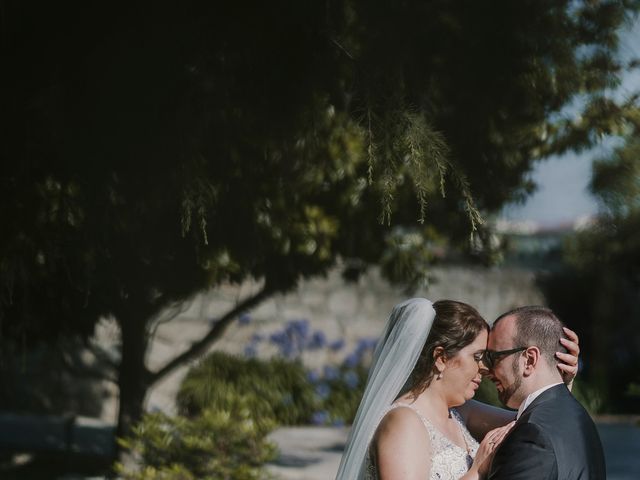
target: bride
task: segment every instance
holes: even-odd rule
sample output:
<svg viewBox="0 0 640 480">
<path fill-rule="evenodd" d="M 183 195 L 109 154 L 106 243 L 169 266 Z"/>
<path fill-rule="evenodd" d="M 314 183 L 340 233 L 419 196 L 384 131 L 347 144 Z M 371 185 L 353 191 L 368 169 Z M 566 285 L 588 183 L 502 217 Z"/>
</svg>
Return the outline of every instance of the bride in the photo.
<svg viewBox="0 0 640 480">
<path fill-rule="evenodd" d="M 486 476 L 494 450 L 513 425 L 515 413 L 471 400 L 479 386 L 488 336 L 489 326 L 474 308 L 464 303 L 446 300 L 433 303 L 425 299 L 411 299 L 395 306 L 375 352 L 362 400 L 355 418 L 336 480 L 481 479 Z M 557 356 L 567 363 L 559 365 L 569 386 L 575 374 L 579 351 L 575 334 L 567 329 L 570 340 L 561 340 L 570 353 Z M 483 439 L 479 445 L 475 438 Z"/>
</svg>

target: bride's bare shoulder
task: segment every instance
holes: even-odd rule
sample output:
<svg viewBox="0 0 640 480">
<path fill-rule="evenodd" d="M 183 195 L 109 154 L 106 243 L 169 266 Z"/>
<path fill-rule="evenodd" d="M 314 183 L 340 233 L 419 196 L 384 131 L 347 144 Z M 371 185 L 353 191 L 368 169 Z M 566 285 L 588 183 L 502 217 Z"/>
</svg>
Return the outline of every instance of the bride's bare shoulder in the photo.
<svg viewBox="0 0 640 480">
<path fill-rule="evenodd" d="M 424 472 L 429 472 L 431 463 L 430 452 L 430 440 L 422 420 L 415 410 L 405 407 L 397 407 L 387 413 L 378 426 L 373 444 L 375 458 L 380 479 L 394 478 L 411 479 L 421 479 L 425 477 Z"/>
<path fill-rule="evenodd" d="M 406 406 L 399 406 L 390 410 L 382 419 L 376 431 L 375 438 L 378 440 L 386 440 L 393 439 L 397 437 L 403 438 L 414 437 L 414 440 L 418 439 L 422 440 L 426 439 L 424 423 L 416 411 Z"/>
</svg>

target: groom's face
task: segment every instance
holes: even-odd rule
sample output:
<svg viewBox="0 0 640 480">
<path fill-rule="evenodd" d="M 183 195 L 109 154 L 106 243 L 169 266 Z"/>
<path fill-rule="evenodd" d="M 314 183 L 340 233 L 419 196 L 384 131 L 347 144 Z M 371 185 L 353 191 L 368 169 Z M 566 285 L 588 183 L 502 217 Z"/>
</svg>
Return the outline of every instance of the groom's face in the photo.
<svg viewBox="0 0 640 480">
<path fill-rule="evenodd" d="M 503 404 L 511 408 L 518 408 L 521 402 L 521 397 L 520 392 L 522 384 L 522 378 L 519 359 L 521 353 L 517 352 L 512 354 L 498 357 L 494 362 L 493 368 L 489 370 L 488 376 L 495 385 L 500 399 Z M 492 329 L 489 335 L 488 345 L 488 349 L 495 352 L 508 351 L 519 346 L 514 344 L 515 328 L 515 317 L 505 317 Z"/>
</svg>

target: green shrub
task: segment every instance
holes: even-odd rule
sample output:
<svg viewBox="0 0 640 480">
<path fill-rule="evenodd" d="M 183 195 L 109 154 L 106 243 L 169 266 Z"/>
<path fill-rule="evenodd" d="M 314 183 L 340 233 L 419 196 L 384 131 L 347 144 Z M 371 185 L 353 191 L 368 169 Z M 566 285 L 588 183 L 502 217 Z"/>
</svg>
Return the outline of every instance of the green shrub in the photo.
<svg viewBox="0 0 640 480">
<path fill-rule="evenodd" d="M 606 403 L 606 395 L 602 393 L 602 391 L 594 386 L 584 381 L 575 378 L 572 393 L 576 399 L 580 402 L 587 411 L 592 415 L 604 412 Z"/>
<path fill-rule="evenodd" d="M 504 408 L 503 404 L 501 402 L 498 397 L 498 393 L 493 383 L 487 378 L 483 378 L 481 384 L 474 397 L 474 399 L 482 402 L 487 404 L 499 407 Z"/>
<path fill-rule="evenodd" d="M 292 425 L 308 423 L 313 412 L 317 410 L 318 400 L 314 394 L 314 390 L 307 378 L 307 372 L 300 362 L 276 358 L 264 361 L 233 356 L 215 351 L 207 357 L 198 365 L 190 370 L 183 382 L 177 397 L 177 402 L 181 413 L 188 416 L 197 415 L 205 409 L 218 410 L 227 410 L 230 402 L 239 397 L 243 397 L 256 418 L 274 418 L 277 423 L 285 425 Z"/>
<path fill-rule="evenodd" d="M 640 383 L 634 382 L 630 382 L 632 383 L 629 383 L 625 392 L 627 396 L 636 398 L 640 398 Z"/>
<path fill-rule="evenodd" d="M 571 394 L 592 414 L 602 413 L 604 406 L 603 397 L 597 388 L 579 379 L 575 379 Z M 475 399 L 491 405 L 504 408 L 498 397 L 497 391 L 490 380 L 483 378 L 482 382 L 474 398 Z"/>
<path fill-rule="evenodd" d="M 368 372 L 367 368 L 363 365 L 347 366 L 343 364 L 339 367 L 325 366 L 323 375 L 317 379 L 310 376 L 315 384 L 315 391 L 318 398 L 318 408 L 313 414 L 311 419 L 314 424 L 330 424 L 339 425 L 352 423 L 363 394 Z"/>
<path fill-rule="evenodd" d="M 123 479 L 130 480 L 198 480 L 185 467 L 178 465 L 172 465 L 167 467 L 155 468 L 148 465 L 137 472 L 128 472 L 121 468 L 117 469 L 119 474 L 121 474 Z"/>
<path fill-rule="evenodd" d="M 251 409 L 251 403 L 242 398 L 229 395 L 227 408 L 213 409 L 204 409 L 199 416 L 191 418 L 181 416 L 173 417 L 158 413 L 145 415 L 144 419 L 135 429 L 132 437 L 121 441 L 122 446 L 139 458 L 140 468 L 127 468 L 120 464 L 116 466 L 117 473 L 125 480 L 193 480 L 197 479 L 254 480 L 269 478 L 262 465 L 276 457 L 275 445 L 266 440 L 266 436 L 275 426 L 273 416 L 257 415 Z"/>
</svg>

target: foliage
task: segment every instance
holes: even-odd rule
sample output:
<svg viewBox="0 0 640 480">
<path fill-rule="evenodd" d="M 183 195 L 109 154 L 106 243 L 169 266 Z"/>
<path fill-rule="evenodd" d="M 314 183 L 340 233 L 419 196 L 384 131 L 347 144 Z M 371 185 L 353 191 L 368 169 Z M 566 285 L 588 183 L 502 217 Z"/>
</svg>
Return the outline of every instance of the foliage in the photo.
<svg viewBox="0 0 640 480">
<path fill-rule="evenodd" d="M 579 379 L 574 380 L 572 391 L 573 396 L 582 404 L 589 413 L 593 415 L 603 413 L 607 407 L 606 402 L 607 402 L 606 393 L 604 396 L 601 389 L 590 385 L 586 382 L 578 378 Z"/>
<path fill-rule="evenodd" d="M 640 397 L 640 384 L 635 382 L 633 382 L 628 385 L 627 393 L 632 396 L 636 397 Z"/>
<path fill-rule="evenodd" d="M 600 206 L 610 218 L 623 218 L 637 213 L 640 209 L 640 150 L 640 136 L 630 136 L 623 147 L 616 149 L 610 158 L 597 159 L 593 165 L 593 176 L 590 188 L 600 201 Z M 640 120 L 636 126 L 640 130 Z"/>
<path fill-rule="evenodd" d="M 500 400 L 499 401 L 498 393 L 493 383 L 487 378 L 484 376 L 479 387 L 475 394 L 474 399 L 482 402 L 491 405 L 503 408 L 504 406 Z"/>
<path fill-rule="evenodd" d="M 352 423 L 363 395 L 368 375 L 373 351 L 378 339 L 371 339 L 360 339 L 352 352 L 345 354 L 340 362 L 331 362 L 324 364 L 321 370 L 311 369 L 308 373 L 308 379 L 314 387 L 314 391 L 318 399 L 318 404 L 311 417 L 311 423 L 318 424 L 343 425 Z M 327 345 L 334 351 L 344 348 L 344 341 L 337 341 Z"/>
<path fill-rule="evenodd" d="M 275 457 L 275 446 L 265 438 L 275 424 L 273 418 L 263 414 L 258 415 L 252 411 L 252 406 L 240 396 L 235 396 L 224 408 L 203 410 L 197 417 L 170 417 L 160 413 L 146 414 L 140 424 L 134 429 L 131 437 L 121 441 L 124 447 L 139 456 L 139 468 L 126 467 L 122 464 L 117 465 L 117 473 L 127 480 L 156 480 L 229 479 L 247 480 L 267 478 L 262 465 Z"/>
<path fill-rule="evenodd" d="M 637 366 L 640 361 L 640 297 L 640 276 L 637 267 L 640 263 L 640 186 L 637 174 L 640 164 L 640 144 L 635 133 L 609 157 L 595 162 L 592 183 L 593 192 L 601 200 L 601 212 L 595 223 L 567 240 L 564 246 L 565 268 L 545 281 L 547 294 L 551 307 L 558 311 L 568 324 L 579 330 L 584 348 L 584 376 L 589 385 L 589 402 L 594 401 L 591 392 L 598 392 L 594 409 L 630 413 L 639 412 L 637 398 L 632 395 L 629 386 L 637 380 Z"/>
<path fill-rule="evenodd" d="M 300 364 L 309 352 L 324 351 L 325 360 L 321 368 L 306 368 L 306 379 L 313 388 L 314 402 L 306 404 L 312 408 L 303 420 L 304 423 L 341 425 L 351 423 L 357 411 L 365 386 L 373 351 L 377 342 L 377 338 L 362 338 L 357 341 L 354 350 L 346 353 L 344 339 L 329 340 L 322 330 L 311 331 L 307 319 L 288 321 L 281 331 L 274 331 L 267 339 L 255 334 L 244 353 L 254 357 L 259 354 L 262 347 L 266 347 L 270 344 L 276 347 L 276 358 L 280 357 Z"/>
<path fill-rule="evenodd" d="M 87 338 L 100 317 L 115 317 L 123 333 L 119 378 L 121 427 L 139 419 L 147 388 L 182 364 L 202 354 L 236 317 L 235 308 L 222 317 L 202 340 L 158 370 L 150 371 L 144 361 L 150 333 L 159 313 L 205 288 L 252 278 L 262 282 L 265 289 L 236 307 L 246 311 L 276 292 L 292 289 L 301 278 L 324 274 L 342 257 L 357 271 L 380 262 L 390 242 L 388 222 L 423 233 L 420 220 L 456 243 L 467 244 L 469 231 L 479 227 L 479 215 L 532 190 L 526 175 L 536 160 L 555 152 L 586 147 L 603 134 L 625 130 L 630 102 L 618 102 L 606 96 L 626 66 L 617 60 L 618 29 L 637 7 L 637 1 L 550 1 L 377 2 L 353 0 L 342 2 L 278 0 L 274 2 L 191 2 L 178 6 L 160 3 L 150 8 L 76 2 L 39 4 L 6 1 L 0 11 L 6 74 L 0 78 L 0 126 L 6 135 L 0 151 L 0 202 L 11 207 L 0 210 L 0 321 L 2 338 L 13 337 L 30 343 L 68 333 Z M 577 95 L 584 99 L 584 112 L 564 114 Z"/>
<path fill-rule="evenodd" d="M 419 231 L 399 227 L 392 230 L 385 239 L 386 245 L 385 251 L 380 261 L 381 270 L 384 276 L 392 282 L 405 285 L 405 291 L 409 293 L 428 286 L 432 279 L 429 273 L 432 267 L 445 253 L 447 246 L 446 239 L 432 227 L 427 227 Z"/>
<path fill-rule="evenodd" d="M 199 365 L 190 370 L 183 382 L 177 397 L 177 403 L 181 412 L 190 417 L 197 416 L 206 408 L 214 411 L 225 410 L 239 397 L 244 398 L 248 406 L 256 417 L 272 418 L 280 424 L 287 425 L 299 424 L 308 422 L 310 417 L 309 412 L 313 411 L 315 402 L 312 386 L 308 383 L 304 367 L 299 363 L 276 358 L 265 361 L 254 359 L 245 359 L 217 352 L 208 355 Z"/>
<path fill-rule="evenodd" d="M 320 400 L 320 406 L 312 413 L 311 422 L 315 424 L 343 425 L 352 423 L 362 398 L 369 370 L 369 365 L 364 365 L 362 361 L 355 365 L 351 365 L 346 362 L 338 366 L 327 365 L 323 368 L 322 375 L 317 376 L 311 375 L 311 380 L 315 386 L 315 392 Z"/>
<path fill-rule="evenodd" d="M 282 330 L 273 332 L 268 338 L 256 333 L 245 349 L 246 358 L 216 352 L 212 353 L 191 369 L 183 381 L 177 399 L 180 410 L 184 415 L 193 416 L 205 409 L 223 409 L 237 396 L 242 396 L 256 415 L 271 415 L 282 425 L 317 424 L 341 425 L 351 423 L 358 407 L 366 381 L 371 356 L 376 339 L 360 339 L 352 352 L 344 353 L 345 344 L 343 340 L 329 341 L 321 330 L 311 331 L 308 320 L 293 320 L 286 323 Z M 305 367 L 303 362 L 305 355 L 319 350 L 327 353 L 328 361 L 320 369 Z M 241 322 L 244 326 L 250 323 L 250 315 L 241 315 Z M 275 346 L 275 354 L 266 360 L 257 359 L 258 354 L 263 357 L 273 352 Z"/>
</svg>

